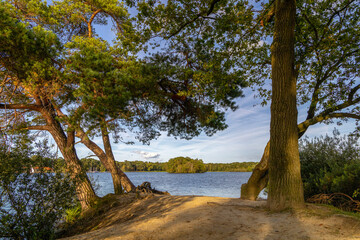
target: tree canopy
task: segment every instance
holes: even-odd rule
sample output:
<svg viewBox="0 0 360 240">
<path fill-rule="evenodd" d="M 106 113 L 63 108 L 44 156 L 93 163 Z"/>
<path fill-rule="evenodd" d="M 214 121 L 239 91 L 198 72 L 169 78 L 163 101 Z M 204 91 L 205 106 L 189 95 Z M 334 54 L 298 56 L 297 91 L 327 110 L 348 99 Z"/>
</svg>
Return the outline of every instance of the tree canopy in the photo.
<svg viewBox="0 0 360 240">
<path fill-rule="evenodd" d="M 222 62 L 225 57 L 211 63 L 212 56 L 219 55 L 210 48 L 199 50 L 202 54 L 194 58 L 194 63 L 189 62 L 188 54 L 181 49 L 179 54 L 175 52 L 171 54 L 158 53 L 140 60 L 135 54 L 140 50 L 146 51 L 145 42 L 153 37 L 150 33 L 154 32 L 151 22 L 136 23 L 128 12 L 128 5 L 133 6 L 134 2 L 104 1 L 53 1 L 51 5 L 42 0 L 13 2 L 9 0 L 1 3 L 1 57 L 0 61 L 2 82 L 1 87 L 2 130 L 12 133 L 16 130 L 33 130 L 48 131 L 55 140 L 69 168 L 76 169 L 73 176 L 83 180 L 80 192 L 86 192 L 83 203 L 89 206 L 96 197 L 76 155 L 75 144 L 77 138 L 100 158 L 106 167 L 111 170 L 116 193 L 122 192 L 121 183 L 128 182 L 125 190 L 130 191 L 135 187 L 116 165 L 110 142 L 109 135 L 113 134 L 117 140 L 123 141 L 121 133 L 127 130 L 133 131 L 137 139 L 145 143 L 159 136 L 160 132 L 164 131 L 173 136 L 188 139 L 198 135 L 203 131 L 209 135 L 225 128 L 225 110 L 229 108 L 235 110 L 234 98 L 241 96 L 241 89 L 244 85 L 242 79 L 237 77 L 235 69 Z M 104 41 L 95 31 L 94 24 L 107 24 L 110 19 L 117 37 L 113 44 Z M 99 147 L 91 138 L 95 136 L 102 136 L 104 148 Z M 138 19 L 146 15 L 141 9 Z M 227 83 L 222 82 L 220 78 L 227 78 Z"/>
</svg>

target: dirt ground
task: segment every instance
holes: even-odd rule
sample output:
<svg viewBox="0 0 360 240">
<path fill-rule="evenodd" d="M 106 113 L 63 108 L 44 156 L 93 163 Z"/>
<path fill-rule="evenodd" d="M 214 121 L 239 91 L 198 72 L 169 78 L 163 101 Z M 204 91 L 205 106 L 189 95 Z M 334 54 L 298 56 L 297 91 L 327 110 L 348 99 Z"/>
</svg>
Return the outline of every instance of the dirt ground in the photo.
<svg viewBox="0 0 360 240">
<path fill-rule="evenodd" d="M 266 240 L 277 239 L 291 240 L 296 239 L 306 240 L 311 239 L 317 240 L 342 239 L 353 239 L 360 240 L 360 221 L 352 217 L 336 214 L 326 207 L 308 204 L 306 209 L 293 213 L 287 212 L 275 213 L 269 212 L 266 208 L 265 201 L 258 201 L 254 202 L 231 198 L 188 196 L 176 196 L 150 195 L 139 199 L 132 197 L 117 199 L 111 208 L 103 210 L 102 214 L 92 218 L 90 222 L 84 223 L 82 230 L 88 232 L 67 238 L 73 240 L 78 239 L 85 240 L 113 239 L 136 240 L 168 240 L 175 239 L 188 240 L 192 239 L 221 240 L 243 239 L 248 240 L 262 239 Z"/>
</svg>

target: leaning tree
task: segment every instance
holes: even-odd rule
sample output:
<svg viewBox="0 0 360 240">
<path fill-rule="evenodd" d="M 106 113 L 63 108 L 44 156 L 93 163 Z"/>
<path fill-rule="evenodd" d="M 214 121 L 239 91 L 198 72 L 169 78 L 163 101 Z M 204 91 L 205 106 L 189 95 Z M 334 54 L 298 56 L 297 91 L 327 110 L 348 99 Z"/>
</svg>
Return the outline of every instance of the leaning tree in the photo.
<svg viewBox="0 0 360 240">
<path fill-rule="evenodd" d="M 146 143 L 155 138 L 163 131 L 171 135 L 188 139 L 198 135 L 203 130 L 209 135 L 226 127 L 224 123 L 224 109 L 234 106 L 233 99 L 241 94 L 241 79 L 233 79 L 227 88 L 219 87 L 218 80 L 219 76 L 234 76 L 226 69 L 218 68 L 214 71 L 207 73 L 207 85 L 198 86 L 203 79 L 188 77 L 196 72 L 183 67 L 186 63 L 183 58 L 163 58 L 160 53 L 139 62 L 134 55 L 141 49 L 145 51 L 145 47 L 138 46 L 155 37 L 149 34 L 149 30 L 141 24 L 133 26 L 121 5 L 118 1 L 108 1 L 107 4 L 89 1 L 73 6 L 73 1 L 64 1 L 71 6 L 67 14 L 60 15 L 71 19 L 76 18 L 88 27 L 83 31 L 86 35 L 75 38 L 65 46 L 70 50 L 67 56 L 68 62 L 65 66 L 65 78 L 77 82 L 71 100 L 67 104 L 72 110 L 71 117 L 59 109 L 58 113 L 65 120 L 67 125 L 76 122 L 76 135 L 104 164 L 113 173 L 113 179 L 120 175 L 122 184 L 126 191 L 134 190 L 134 186 L 120 169 L 116 165 L 109 138 L 110 129 L 116 138 L 121 140 L 121 135 L 117 133 L 126 129 L 135 129 L 138 138 L 141 142 Z M 112 47 L 108 44 L 95 36 L 92 24 L 96 19 L 100 23 L 106 22 L 101 14 L 112 17 L 117 36 Z M 104 151 L 89 138 L 100 131 L 103 141 Z M 195 86 L 200 91 L 184 93 Z M 67 28 L 74 22 L 65 20 Z M 207 95 L 210 91 L 217 99 L 213 99 Z M 88 11 L 88 20 L 81 16 Z M 177 77 L 184 74 L 186 70 L 186 79 Z M 71 29 L 76 29 L 76 23 Z M 124 14 L 119 17 L 115 14 Z"/>
<path fill-rule="evenodd" d="M 95 201 L 97 197 L 85 172 L 81 167 L 75 148 L 75 131 L 68 128 L 64 128 L 59 120 L 56 116 L 56 111 L 51 103 L 51 99 L 59 95 L 61 80 L 61 72 L 58 67 L 61 64 L 58 53 L 61 49 L 61 45 L 55 34 L 40 27 L 33 28 L 12 16 L 13 12 L 5 8 L 3 1 L 0 6 L 1 26 L 1 46 L 0 50 L 1 56 L 0 61 L 2 82 L 1 80 L 1 99 L 0 108 L 2 109 L 1 114 L 2 131 L 15 129 L 19 127 L 29 130 L 34 130 L 47 131 L 52 135 L 67 163 L 69 169 L 71 169 L 71 174 L 77 184 L 77 191 L 78 197 L 83 208 L 88 208 Z M 30 121 L 34 123 L 30 125 L 26 123 Z"/>
<path fill-rule="evenodd" d="M 203 130 L 209 135 L 226 127 L 224 113 L 227 108 L 234 108 L 234 99 L 241 95 L 241 80 L 223 64 L 202 68 L 203 63 L 211 59 L 205 55 L 201 61 L 191 63 L 202 69 L 188 69 L 189 58 L 183 51 L 179 54 L 175 53 L 171 56 L 157 54 L 141 61 L 137 60 L 133 53 L 137 51 L 138 44 L 151 37 L 150 30 L 141 25 L 132 28 L 127 13 L 115 11 L 120 17 L 111 12 L 110 2 L 118 5 L 117 1 L 98 2 L 94 1 L 53 1 L 53 5 L 47 5 L 41 1 L 8 1 L 2 4 L 2 10 L 6 18 L 2 19 L 1 71 L 2 83 L 1 88 L 2 130 L 22 129 L 48 131 L 54 138 L 78 184 L 88 186 L 78 188 L 78 194 L 84 208 L 89 207 L 96 198 L 85 173 L 81 168 L 74 146 L 76 137 L 100 158 L 113 176 L 116 193 L 121 192 L 121 183 L 128 192 L 135 188 L 125 175 L 116 167 L 109 137 L 110 132 L 117 133 L 125 128 L 134 130 L 140 140 L 146 142 L 158 136 L 160 131 L 166 131 L 171 135 L 189 139 L 199 134 Z M 97 21 L 104 25 L 107 16 L 113 18 L 117 32 L 121 33 L 113 46 L 96 37 L 92 24 Z M 104 151 L 90 139 L 99 132 L 104 144 Z M 219 80 L 219 76 L 227 76 L 230 81 L 225 85 Z M 139 38 L 135 30 L 142 32 L 144 38 Z"/>
</svg>

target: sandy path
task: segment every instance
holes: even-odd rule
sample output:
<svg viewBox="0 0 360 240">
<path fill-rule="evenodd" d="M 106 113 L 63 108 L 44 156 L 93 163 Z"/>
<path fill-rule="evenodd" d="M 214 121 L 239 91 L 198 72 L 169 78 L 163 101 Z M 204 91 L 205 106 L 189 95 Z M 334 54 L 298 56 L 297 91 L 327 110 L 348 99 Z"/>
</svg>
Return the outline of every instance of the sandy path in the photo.
<svg viewBox="0 0 360 240">
<path fill-rule="evenodd" d="M 280 213 L 271 213 L 266 210 L 264 201 L 251 202 L 238 199 L 210 197 L 182 196 L 153 196 L 130 203 L 127 207 L 119 206 L 111 209 L 101 217 L 101 221 L 91 229 L 99 229 L 66 239 L 81 239 L 92 240 L 105 239 L 144 240 L 148 239 L 159 240 L 179 239 L 183 240 L 192 239 L 205 239 L 209 240 L 228 239 L 250 239 L 312 239 L 316 240 L 341 239 L 352 239 L 360 240 L 360 221 L 353 218 L 340 215 L 332 215 L 327 208 L 310 205 L 307 210 L 294 214 L 286 212 Z"/>
</svg>

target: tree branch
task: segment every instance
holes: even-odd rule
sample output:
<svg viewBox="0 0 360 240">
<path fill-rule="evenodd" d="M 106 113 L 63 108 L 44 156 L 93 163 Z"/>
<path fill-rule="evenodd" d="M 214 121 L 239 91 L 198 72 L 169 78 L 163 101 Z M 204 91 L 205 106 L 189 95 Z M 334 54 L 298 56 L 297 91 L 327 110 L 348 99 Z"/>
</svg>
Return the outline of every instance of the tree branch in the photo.
<svg viewBox="0 0 360 240">
<path fill-rule="evenodd" d="M 332 118 L 342 118 L 346 117 L 357 118 L 356 116 L 358 116 L 356 114 L 346 113 L 335 113 L 335 111 L 338 111 L 344 109 L 348 107 L 356 104 L 360 102 L 360 97 L 359 97 L 354 100 L 348 101 L 347 101 L 341 104 L 335 106 L 331 108 L 325 110 L 316 116 L 312 116 L 311 118 L 308 118 L 303 122 L 298 125 L 299 131 L 299 137 L 300 137 L 304 134 L 308 127 L 322 121 Z M 353 90 L 358 87 L 357 85 Z"/>
<path fill-rule="evenodd" d="M 97 14 L 101 12 L 102 10 L 103 9 L 99 9 L 95 11 L 92 15 L 87 23 L 88 27 L 89 34 L 89 38 L 93 37 L 92 36 L 92 27 L 91 25 L 93 21 Z"/>
<path fill-rule="evenodd" d="M 355 114 L 351 113 L 332 113 L 328 114 L 321 114 L 311 119 L 309 119 L 299 124 L 298 123 L 298 127 L 299 137 L 301 137 L 307 129 L 310 126 L 323 121 L 326 120 L 334 118 L 348 118 L 359 119 L 360 121 L 360 115 Z"/>
<path fill-rule="evenodd" d="M 40 112 L 42 107 L 38 105 L 32 104 L 0 104 L 0 109 L 24 109 L 36 111 Z"/>
<path fill-rule="evenodd" d="M 67 134 L 67 147 L 73 147 L 75 143 L 75 132 L 73 131 L 68 131 Z"/>
<path fill-rule="evenodd" d="M 307 14 L 303 14 L 303 15 L 305 19 L 310 25 L 313 29 L 315 36 L 316 41 L 317 43 L 319 38 L 318 36 L 318 32 L 316 28 L 312 22 L 310 20 Z"/>
<path fill-rule="evenodd" d="M 321 39 L 323 39 L 325 35 L 328 30 L 331 23 L 336 15 L 337 15 L 341 12 L 347 9 L 348 6 L 352 4 L 352 3 L 356 1 L 357 0 L 350 0 L 344 7 L 334 12 L 330 17 L 328 21 L 324 27 L 325 31 L 323 33 L 321 37 Z"/>
<path fill-rule="evenodd" d="M 356 86 L 350 91 L 348 98 L 348 101 L 352 101 L 354 96 L 358 89 L 359 91 L 360 87 L 360 84 Z"/>
<path fill-rule="evenodd" d="M 44 125 L 41 125 L 37 126 L 30 126 L 23 128 L 20 129 L 27 130 L 34 130 L 45 131 L 49 131 L 51 130 L 50 126 Z"/>
<path fill-rule="evenodd" d="M 164 38 L 169 39 L 176 35 L 180 32 L 187 26 L 194 22 L 201 17 L 206 17 L 210 15 L 213 11 L 215 7 L 216 4 L 222 0 L 212 0 L 212 3 L 211 1 L 210 6 L 207 12 L 202 12 L 195 15 L 195 17 L 188 21 L 182 24 L 176 31 L 168 36 Z M 205 16 L 202 15 L 206 14 L 205 15 Z"/>
<path fill-rule="evenodd" d="M 87 147 L 100 159 L 106 159 L 106 155 L 104 151 L 94 142 L 91 140 L 90 139 L 86 133 L 79 127 L 76 132 L 76 137 L 80 138 L 80 142 L 84 144 Z"/>
<path fill-rule="evenodd" d="M 58 106 L 52 101 L 52 105 L 54 108 L 58 116 L 65 119 L 68 119 L 68 116 L 64 114 Z"/>
<path fill-rule="evenodd" d="M 349 53 L 345 54 L 332 65 L 331 65 L 325 73 L 323 77 L 317 80 L 313 93 L 311 102 L 310 107 L 308 111 L 308 115 L 306 119 L 310 119 L 314 117 L 316 109 L 317 104 L 319 99 L 318 98 L 320 91 L 319 92 L 320 87 L 332 74 L 337 68 L 338 70 L 339 65 L 341 65 L 343 60 L 348 57 L 357 52 L 360 51 L 359 49 L 355 49 L 357 50 L 352 51 Z M 349 94 L 348 101 L 346 102 L 352 102 L 352 100 L 353 96 L 360 87 L 360 86 L 356 86 Z"/>
</svg>

